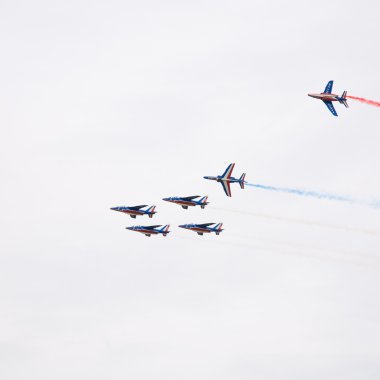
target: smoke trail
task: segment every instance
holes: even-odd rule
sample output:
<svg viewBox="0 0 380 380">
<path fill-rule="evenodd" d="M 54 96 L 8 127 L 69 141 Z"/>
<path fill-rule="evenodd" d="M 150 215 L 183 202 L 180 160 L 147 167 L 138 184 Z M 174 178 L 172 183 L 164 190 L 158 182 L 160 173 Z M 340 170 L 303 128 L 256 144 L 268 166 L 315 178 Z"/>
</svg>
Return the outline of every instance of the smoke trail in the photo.
<svg viewBox="0 0 380 380">
<path fill-rule="evenodd" d="M 247 211 L 248 210 L 236 210 L 223 208 L 212 206 L 207 207 L 228 212 L 237 213 L 245 215 L 250 215 L 256 217 L 274 220 L 284 222 L 300 224 L 333 229 L 341 230 L 347 232 L 353 232 L 366 234 L 380 236 L 380 230 L 376 230 L 361 228 L 353 227 L 344 225 L 328 223 L 298 218 L 292 218 L 263 213 Z"/>
<path fill-rule="evenodd" d="M 369 206 L 375 208 L 380 208 L 380 201 L 366 201 L 346 196 L 321 192 L 291 188 L 287 188 L 270 186 L 257 184 L 253 184 L 247 183 L 246 185 L 266 190 L 289 193 L 302 196 L 309 197 L 345 202 L 352 204 L 356 204 Z"/>
<path fill-rule="evenodd" d="M 288 188 L 269 186 L 257 184 L 245 184 L 248 186 L 256 187 L 261 189 L 288 193 L 303 196 L 312 197 L 320 199 L 324 199 L 340 201 L 351 203 L 357 203 L 360 201 L 357 201 L 353 198 L 345 196 L 320 192 L 304 190 L 300 189 Z"/>
<path fill-rule="evenodd" d="M 341 257 L 345 259 L 362 260 L 368 260 L 380 268 L 380 256 L 366 253 L 361 251 L 354 251 L 338 249 L 334 248 L 332 249 L 320 246 L 303 244 L 286 241 L 282 241 L 277 239 L 270 238 L 266 238 L 255 236 L 253 239 L 257 242 L 267 242 L 272 244 L 279 245 L 283 248 L 284 246 L 293 247 L 297 249 L 316 251 L 322 253 L 333 254 L 337 257 Z M 235 236 L 240 239 L 248 238 L 247 236 L 242 234 L 236 234 L 232 233 L 231 235 Z M 249 237 L 252 238 L 252 236 Z"/>
<path fill-rule="evenodd" d="M 255 254 L 259 254 L 264 251 L 279 255 L 287 255 L 296 256 L 332 262 L 352 264 L 356 266 L 365 266 L 374 269 L 380 269 L 379 261 L 372 257 L 375 260 L 368 261 L 361 257 L 348 257 L 333 251 L 328 250 L 320 250 L 319 248 L 303 247 L 296 244 L 271 241 L 276 245 L 262 245 L 242 242 L 241 240 L 237 241 L 230 241 L 223 239 L 199 239 L 198 237 L 182 236 L 177 236 L 174 238 L 196 242 L 202 241 L 202 246 L 204 243 L 209 244 L 213 244 L 225 246 L 230 246 L 234 248 L 238 248 L 245 249 L 249 251 L 254 251 Z M 291 247 L 287 248 L 283 246 L 299 246 L 295 249 Z M 302 248 L 302 250 L 297 250 L 297 248 Z M 275 246 L 277 245 L 281 245 L 281 247 Z"/>
<path fill-rule="evenodd" d="M 351 99 L 359 101 L 363 103 L 364 103 L 378 107 L 380 107 L 380 102 L 375 101 L 366 99 L 364 98 L 352 96 L 348 96 L 348 94 L 346 97 Z"/>
</svg>

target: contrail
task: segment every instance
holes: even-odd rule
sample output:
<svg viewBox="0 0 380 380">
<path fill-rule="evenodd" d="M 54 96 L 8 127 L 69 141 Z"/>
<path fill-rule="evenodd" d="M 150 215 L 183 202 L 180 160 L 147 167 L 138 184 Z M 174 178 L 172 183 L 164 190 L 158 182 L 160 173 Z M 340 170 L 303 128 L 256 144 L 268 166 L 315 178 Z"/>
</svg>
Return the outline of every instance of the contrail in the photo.
<svg viewBox="0 0 380 380">
<path fill-rule="evenodd" d="M 289 193 L 302 196 L 309 197 L 345 202 L 352 204 L 357 204 L 364 205 L 376 208 L 380 208 L 380 202 L 376 201 L 365 201 L 357 199 L 347 196 L 314 191 L 291 188 L 277 187 L 258 184 L 253 184 L 247 183 L 246 186 L 250 186 L 266 190 Z"/>
<path fill-rule="evenodd" d="M 285 254 L 286 255 L 297 256 L 326 261 L 351 264 L 358 266 L 365 266 L 374 269 L 380 269 L 379 261 L 374 257 L 370 257 L 374 260 L 368 261 L 360 257 L 349 257 L 330 250 L 322 250 L 318 248 L 302 246 L 286 242 L 286 243 L 278 241 L 271 241 L 276 245 L 281 245 L 281 247 L 253 244 L 240 241 L 230 241 L 223 239 L 200 239 L 196 237 L 180 236 L 176 235 L 175 238 L 178 239 L 192 241 L 202 241 L 202 245 L 206 243 L 245 249 L 249 251 L 253 251 L 255 253 L 261 253 L 261 251 L 266 251 L 272 253 L 281 255 Z M 297 248 L 301 248 L 303 250 L 297 250 Z M 289 249 L 283 246 L 289 246 Z M 297 247 L 295 250 L 292 246 Z"/>
<path fill-rule="evenodd" d="M 316 221 L 298 218 L 292 218 L 275 215 L 244 210 L 236 210 L 223 208 L 212 206 L 207 206 L 210 208 L 217 209 L 223 211 L 253 216 L 255 217 L 269 219 L 284 222 L 300 224 L 313 226 L 332 229 L 341 230 L 347 232 L 353 232 L 367 234 L 371 235 L 380 236 L 380 230 L 367 229 L 363 228 L 359 228 L 343 225 Z"/>
<path fill-rule="evenodd" d="M 380 107 L 380 102 L 375 101 L 366 99 L 364 98 L 352 96 L 348 96 L 348 94 L 346 97 L 351 99 L 359 101 L 363 103 L 364 103 L 378 107 Z"/>
<path fill-rule="evenodd" d="M 266 242 L 278 245 L 285 246 L 292 247 L 304 250 L 303 249 L 315 251 L 322 253 L 333 254 L 337 257 L 341 256 L 344 259 L 350 259 L 356 260 L 361 259 L 365 259 L 369 260 L 380 268 L 380 255 L 374 255 L 363 252 L 338 249 L 335 248 L 333 249 L 312 245 L 303 244 L 286 241 L 280 241 L 276 239 L 270 238 L 256 237 L 256 235 L 253 239 L 258 242 Z M 234 234 L 230 234 L 233 235 L 240 239 L 246 238 L 246 236 L 241 234 Z M 252 238 L 252 236 L 249 237 Z"/>
</svg>

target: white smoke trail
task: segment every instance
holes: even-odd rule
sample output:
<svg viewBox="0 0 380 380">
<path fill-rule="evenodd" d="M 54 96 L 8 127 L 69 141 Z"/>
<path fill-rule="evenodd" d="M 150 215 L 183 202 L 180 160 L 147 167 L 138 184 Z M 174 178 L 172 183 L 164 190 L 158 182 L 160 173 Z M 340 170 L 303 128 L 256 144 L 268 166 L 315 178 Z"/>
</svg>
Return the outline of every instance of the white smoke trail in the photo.
<svg viewBox="0 0 380 380">
<path fill-rule="evenodd" d="M 329 256 L 332 254 L 343 259 L 362 260 L 364 259 L 380 267 L 380 255 L 374 255 L 363 252 L 347 250 L 338 248 L 334 248 L 334 249 L 318 246 L 314 244 L 307 244 L 284 241 L 276 239 L 270 238 L 256 237 L 252 237 L 255 241 L 268 243 L 277 245 L 286 246 L 298 249 L 304 249 L 328 254 Z M 248 238 L 247 236 L 240 234 L 232 234 L 240 239 Z"/>
<path fill-rule="evenodd" d="M 230 241 L 220 237 L 216 239 L 209 239 L 199 236 L 178 236 L 177 234 L 176 238 L 191 241 L 196 241 L 208 244 L 214 244 L 249 250 L 259 254 L 263 251 L 281 255 L 285 255 L 298 256 L 313 259 L 338 263 L 342 263 L 354 265 L 360 267 L 365 267 L 378 270 L 380 269 L 380 261 L 373 257 L 369 260 L 359 256 L 343 254 L 332 250 L 296 244 L 296 243 L 283 242 L 274 240 L 272 241 L 266 240 L 269 245 L 246 243 L 240 239 L 238 242 L 234 241 Z M 277 246 L 281 244 L 281 248 Z M 258 242 L 261 239 L 257 239 Z"/>
<path fill-rule="evenodd" d="M 367 234 L 371 235 L 380 236 L 380 230 L 376 230 L 370 229 L 353 227 L 345 225 L 335 224 L 316 221 L 298 218 L 294 218 L 286 217 L 270 214 L 255 212 L 248 211 L 244 210 L 236 210 L 223 208 L 212 206 L 208 206 L 208 207 L 219 210 L 233 213 L 237 213 L 245 215 L 250 215 L 255 217 L 269 219 L 284 222 L 300 224 L 319 227 L 339 230 L 347 232 L 353 232 Z"/>
<path fill-rule="evenodd" d="M 364 205 L 369 206 L 375 208 L 380 208 L 380 201 L 367 201 L 358 199 L 348 196 L 323 192 L 313 191 L 294 188 L 288 188 L 271 186 L 256 184 L 247 183 L 246 186 L 256 187 L 261 189 L 292 194 L 307 197 L 314 197 L 312 198 L 331 200 L 349 203 L 352 204 Z"/>
</svg>

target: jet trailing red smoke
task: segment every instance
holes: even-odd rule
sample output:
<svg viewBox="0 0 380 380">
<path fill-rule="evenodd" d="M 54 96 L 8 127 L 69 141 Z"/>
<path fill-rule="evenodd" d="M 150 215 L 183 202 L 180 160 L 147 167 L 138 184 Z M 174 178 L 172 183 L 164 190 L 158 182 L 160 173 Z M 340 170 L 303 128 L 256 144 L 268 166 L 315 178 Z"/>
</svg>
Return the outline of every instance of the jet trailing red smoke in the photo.
<svg viewBox="0 0 380 380">
<path fill-rule="evenodd" d="M 348 94 L 346 97 L 351 99 L 359 101 L 363 103 L 364 103 L 378 107 L 380 107 L 380 102 L 375 101 L 366 99 L 364 98 L 352 96 L 348 96 Z"/>
</svg>

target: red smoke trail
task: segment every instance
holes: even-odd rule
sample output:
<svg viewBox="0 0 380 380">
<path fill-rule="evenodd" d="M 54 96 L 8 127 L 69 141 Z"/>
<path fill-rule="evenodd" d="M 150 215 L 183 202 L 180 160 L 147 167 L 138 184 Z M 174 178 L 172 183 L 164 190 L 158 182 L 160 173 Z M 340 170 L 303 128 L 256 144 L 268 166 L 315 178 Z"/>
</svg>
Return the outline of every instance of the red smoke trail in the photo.
<svg viewBox="0 0 380 380">
<path fill-rule="evenodd" d="M 375 101 L 366 99 L 364 98 L 352 96 L 348 96 L 348 95 L 345 97 L 355 100 L 357 100 L 364 103 L 378 107 L 380 107 L 380 102 Z"/>
</svg>

